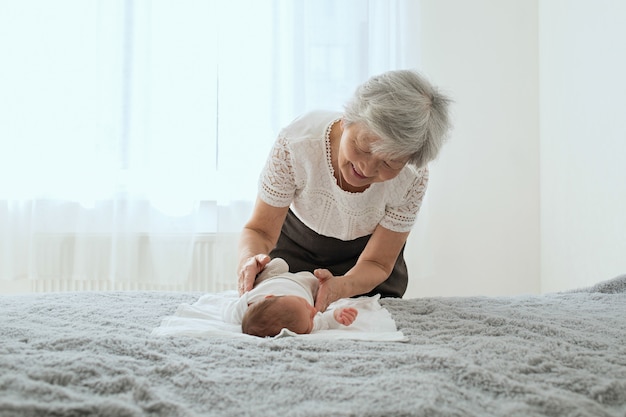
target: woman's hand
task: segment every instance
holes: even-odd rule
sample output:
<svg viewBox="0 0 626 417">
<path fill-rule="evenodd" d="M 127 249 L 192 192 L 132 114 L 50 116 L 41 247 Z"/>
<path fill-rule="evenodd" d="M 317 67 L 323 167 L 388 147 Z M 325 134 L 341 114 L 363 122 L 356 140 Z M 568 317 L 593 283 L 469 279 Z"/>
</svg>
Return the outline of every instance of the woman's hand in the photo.
<svg viewBox="0 0 626 417">
<path fill-rule="evenodd" d="M 313 272 L 319 282 L 319 288 L 316 296 L 315 307 L 319 312 L 324 312 L 331 303 L 343 297 L 345 283 L 342 277 L 334 277 L 331 272 L 326 269 L 317 269 Z"/>
<path fill-rule="evenodd" d="M 270 261 L 271 259 L 267 254 L 258 254 L 247 259 L 243 264 L 239 271 L 238 282 L 238 290 L 240 295 L 252 289 L 257 275 L 261 272 Z"/>
<path fill-rule="evenodd" d="M 258 197 L 251 217 L 242 230 L 239 243 L 239 249 L 238 290 L 240 295 L 253 288 L 258 273 L 263 270 L 270 260 L 270 258 L 267 254 L 274 248 L 279 237 L 281 229 L 290 206 L 282 207 L 275 207 L 268 204 Z"/>
</svg>

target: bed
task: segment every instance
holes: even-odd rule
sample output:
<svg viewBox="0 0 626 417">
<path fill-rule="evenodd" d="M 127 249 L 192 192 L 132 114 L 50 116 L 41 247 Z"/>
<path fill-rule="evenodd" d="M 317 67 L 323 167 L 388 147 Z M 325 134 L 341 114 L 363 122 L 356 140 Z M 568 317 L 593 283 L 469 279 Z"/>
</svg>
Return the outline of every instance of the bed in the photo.
<svg viewBox="0 0 626 417">
<path fill-rule="evenodd" d="M 267 339 L 234 337 L 226 335 L 184 336 L 158 336 L 153 331 L 181 305 L 195 303 L 203 293 L 117 292 L 54 293 L 0 296 L 0 416 L 370 416 L 626 416 L 626 274 L 591 287 L 558 293 L 509 297 L 453 297 L 379 300 L 383 308 L 388 311 L 405 339 L 392 341 L 337 340 L 288 337 Z"/>
</svg>

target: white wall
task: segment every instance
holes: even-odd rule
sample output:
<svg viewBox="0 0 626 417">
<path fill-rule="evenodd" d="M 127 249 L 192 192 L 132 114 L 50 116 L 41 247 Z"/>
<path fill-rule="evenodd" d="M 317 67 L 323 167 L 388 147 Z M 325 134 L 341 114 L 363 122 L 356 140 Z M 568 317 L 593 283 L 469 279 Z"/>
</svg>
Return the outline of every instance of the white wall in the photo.
<svg viewBox="0 0 626 417">
<path fill-rule="evenodd" d="M 407 246 L 411 281 L 406 297 L 437 295 L 499 295 L 558 291 L 588 286 L 626 272 L 626 2 L 615 0 L 422 0 L 420 13 L 422 69 L 455 98 L 454 113 L 455 129 L 439 160 L 432 166 L 430 187 L 421 216 Z"/>
<path fill-rule="evenodd" d="M 541 166 L 541 263 L 542 291 L 547 292 L 590 285 L 626 273 L 626 2 L 605 0 L 540 0 L 540 4 Z"/>
<path fill-rule="evenodd" d="M 421 67 L 431 80 L 452 96 L 454 129 L 438 160 L 431 167 L 431 180 L 419 221 L 410 237 L 406 252 L 411 279 L 406 297 L 448 295 L 505 295 L 540 292 L 539 229 L 539 204 L 538 13 L 537 2 L 527 0 L 423 0 L 420 9 L 421 41 Z"/>
</svg>

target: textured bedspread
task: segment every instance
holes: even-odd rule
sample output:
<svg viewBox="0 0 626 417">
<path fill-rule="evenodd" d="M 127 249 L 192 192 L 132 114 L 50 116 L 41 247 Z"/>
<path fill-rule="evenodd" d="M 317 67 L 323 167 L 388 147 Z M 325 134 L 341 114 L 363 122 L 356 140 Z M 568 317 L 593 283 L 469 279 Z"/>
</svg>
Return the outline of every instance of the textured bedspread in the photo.
<svg viewBox="0 0 626 417">
<path fill-rule="evenodd" d="M 626 275 L 588 289 L 540 296 L 443 298 L 380 300 L 409 341 L 405 343 L 344 340 L 315 340 L 291 338 L 245 340 L 225 337 L 156 337 L 150 333 L 182 303 L 194 303 L 202 293 L 74 293 L 14 296 L 0 296 L 0 416 L 265 416 L 626 416 Z"/>
</svg>

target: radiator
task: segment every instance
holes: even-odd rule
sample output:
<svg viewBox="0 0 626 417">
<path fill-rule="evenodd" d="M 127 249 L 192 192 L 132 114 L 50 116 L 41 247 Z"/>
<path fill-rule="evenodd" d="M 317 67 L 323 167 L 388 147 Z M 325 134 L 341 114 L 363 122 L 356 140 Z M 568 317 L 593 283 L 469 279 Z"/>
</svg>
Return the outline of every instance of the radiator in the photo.
<svg viewBox="0 0 626 417">
<path fill-rule="evenodd" d="M 237 234 L 209 234 L 191 237 L 187 235 L 140 235 L 126 236 L 42 234 L 33 239 L 29 271 L 27 281 L 32 292 L 69 291 L 183 291 L 216 292 L 236 289 Z"/>
</svg>

